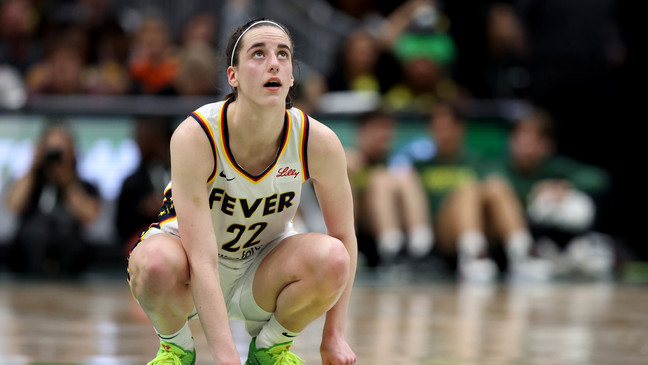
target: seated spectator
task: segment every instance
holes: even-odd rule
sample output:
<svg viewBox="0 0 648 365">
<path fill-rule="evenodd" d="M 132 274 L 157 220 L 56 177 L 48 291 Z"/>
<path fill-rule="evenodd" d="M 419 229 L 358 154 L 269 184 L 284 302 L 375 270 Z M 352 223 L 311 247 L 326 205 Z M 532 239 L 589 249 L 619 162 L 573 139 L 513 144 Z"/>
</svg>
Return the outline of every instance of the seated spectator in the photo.
<svg viewBox="0 0 648 365">
<path fill-rule="evenodd" d="M 84 93 L 117 95 L 125 93 L 130 90 L 130 76 L 126 68 L 126 61 L 130 46 L 129 37 L 124 27 L 129 26 L 132 22 L 123 21 L 119 14 L 119 5 L 109 1 L 50 1 L 38 7 L 42 14 L 37 15 L 39 22 L 39 33 L 44 36 L 45 44 L 59 41 L 63 38 L 67 39 L 66 43 L 72 45 L 80 54 L 83 66 L 83 71 L 81 78 Z"/>
<path fill-rule="evenodd" d="M 27 72 L 27 70 L 41 58 L 41 51 L 38 43 L 34 41 L 34 37 L 35 25 L 32 18 L 35 11 L 32 2 L 25 0 L 10 0 L 4 1 L 0 4 L 0 64 L 7 64 L 15 68 L 23 75 Z"/>
<path fill-rule="evenodd" d="M 471 96 L 476 99 L 491 98 L 518 98 L 528 96 L 532 82 L 530 71 L 530 46 L 527 36 L 527 27 L 519 17 L 517 11 L 524 6 L 510 1 L 491 1 L 480 3 L 480 6 L 469 6 L 465 3 L 445 1 L 444 10 L 452 21 L 452 35 L 457 47 L 457 62 L 453 66 L 453 79 L 462 86 L 462 90 L 468 90 Z"/>
<path fill-rule="evenodd" d="M 326 78 L 326 95 L 323 96 L 320 108 L 329 111 L 347 113 L 360 113 L 376 109 L 380 105 L 381 95 L 400 79 L 400 66 L 389 48 L 381 46 L 381 41 L 371 32 L 365 28 L 358 28 L 346 37 L 337 52 L 334 66 Z"/>
<path fill-rule="evenodd" d="M 383 61 L 389 56 L 384 51 L 380 49 L 377 41 L 372 34 L 363 29 L 358 29 L 352 33 L 347 37 L 341 50 L 337 64 L 327 79 L 328 91 L 361 91 L 378 93 L 379 94 L 385 91 L 391 85 L 387 84 L 389 77 L 381 77 L 381 57 Z M 394 68 L 392 66 L 391 70 L 392 76 Z"/>
<path fill-rule="evenodd" d="M 99 214 L 101 203 L 96 187 L 80 178 L 77 173 L 74 139 L 64 127 L 56 126 L 47 129 L 36 147 L 32 165 L 28 173 L 11 185 L 6 198 L 7 207 L 18 216 L 18 229 L 9 249 L 8 264 L 13 271 L 24 273 L 51 275 L 80 273 L 86 264 L 87 244 L 83 236 L 83 228 L 93 222 Z"/>
<path fill-rule="evenodd" d="M 97 35 L 98 36 L 97 43 L 94 48 L 96 49 L 96 59 L 86 70 L 84 77 L 84 81 L 87 92 L 92 94 L 111 95 L 119 95 L 127 93 L 131 87 L 131 82 L 129 73 L 125 66 L 124 47 L 128 46 L 127 38 L 123 31 L 113 28 Z"/>
<path fill-rule="evenodd" d="M 613 248 L 605 240 L 595 239 L 594 235 L 588 234 L 596 230 L 597 207 L 610 187 L 610 178 L 607 172 L 600 168 L 584 164 L 555 153 L 555 142 L 553 136 L 553 120 L 547 112 L 535 107 L 533 110 L 516 122 L 510 135 L 510 158 L 505 168 L 506 176 L 512 184 L 518 199 L 525 209 L 534 234 L 540 238 L 545 238 L 544 242 L 553 242 L 557 247 L 566 248 L 566 260 L 560 260 L 560 269 L 565 273 L 574 271 L 595 276 L 609 274 L 614 263 Z M 589 255 L 589 263 L 574 257 L 569 260 L 569 256 Z"/>
<path fill-rule="evenodd" d="M 489 281 L 494 279 L 497 273 L 497 267 L 494 261 L 488 257 L 489 242 L 501 242 L 505 244 L 510 274 L 517 278 L 538 279 L 548 279 L 551 273 L 551 269 L 548 263 L 541 260 L 531 259 L 530 252 L 533 241 L 527 226 L 521 205 L 505 179 L 495 173 L 496 169 L 477 154 L 467 149 L 464 143 L 466 120 L 459 108 L 453 104 L 442 103 L 437 105 L 430 119 L 429 130 L 435 144 L 436 152 L 432 157 L 413 163 L 428 197 L 439 252 L 446 257 L 458 256 L 458 267 L 460 276 L 467 281 Z"/>
<path fill-rule="evenodd" d="M 322 98 L 326 92 L 327 87 L 325 78 L 321 73 L 303 63 L 301 63 L 295 79 L 295 82 L 290 92 L 291 96 L 293 99 L 293 105 L 309 115 L 313 115 L 317 114 L 322 106 L 321 102 Z"/>
<path fill-rule="evenodd" d="M 174 85 L 176 92 L 180 95 L 188 95 L 192 96 L 203 95 L 212 95 L 217 94 L 217 53 L 215 47 L 216 19 L 211 14 L 205 13 L 197 13 L 186 22 L 181 31 L 180 44 L 178 51 L 178 58 L 180 66 L 179 72 L 174 81 Z"/>
<path fill-rule="evenodd" d="M 132 55 L 128 65 L 131 76 L 135 83 L 134 88 L 136 93 L 151 94 L 175 94 L 173 87 L 173 82 L 180 71 L 180 64 L 175 51 L 171 43 L 170 36 L 167 24 L 163 19 L 155 17 L 147 17 L 142 23 L 136 32 L 132 48 Z"/>
<path fill-rule="evenodd" d="M 34 65 L 28 72 L 26 76 L 26 86 L 29 94 L 81 94 L 85 92 L 85 87 L 82 77 L 84 69 L 83 59 L 78 48 L 71 44 L 66 43 L 62 41 L 57 44 L 49 53 L 45 60 Z"/>
<path fill-rule="evenodd" d="M 378 111 L 363 113 L 358 119 L 358 128 L 355 149 L 348 151 L 348 168 L 353 191 L 359 249 L 367 256 L 369 266 L 375 266 L 382 260 L 383 264 L 391 262 L 406 244 L 408 253 L 415 258 L 425 257 L 432 249 L 433 239 L 433 232 L 430 226 L 424 196 L 416 178 L 412 173 L 392 174 L 387 168 L 386 163 L 395 135 L 395 121 L 391 115 Z"/>
<path fill-rule="evenodd" d="M 520 19 L 516 15 L 512 5 L 501 2 L 495 2 L 489 6 L 486 13 L 485 42 L 487 53 L 485 57 L 486 61 L 482 73 L 489 90 L 489 97 L 498 98 L 519 98 L 527 95 L 532 81 L 528 63 L 529 46 L 525 31 Z"/>
<path fill-rule="evenodd" d="M 84 28 L 77 25 L 62 25 L 53 28 L 52 35 L 48 36 L 49 51 L 46 59 L 30 68 L 26 76 L 28 91 L 33 94 L 122 94 L 128 91 L 130 80 L 128 73 L 123 64 L 123 60 L 120 49 L 125 38 L 123 34 L 112 31 L 104 33 L 98 41 L 93 43 L 89 39 Z M 89 58 L 95 59 L 92 63 L 87 62 Z M 96 54 L 91 51 L 96 49 Z"/>
<path fill-rule="evenodd" d="M 118 232 L 128 251 L 137 239 L 140 231 L 156 220 L 162 204 L 161 197 L 170 178 L 170 166 L 169 147 L 172 130 L 170 123 L 166 118 L 149 116 L 140 116 L 137 121 L 135 132 L 135 137 L 140 153 L 140 162 L 136 170 L 124 180 L 118 200 L 117 215 L 116 223 Z"/>
<path fill-rule="evenodd" d="M 341 9 L 347 9 L 359 20 L 360 26 L 347 37 L 340 48 L 336 65 L 327 79 L 327 84 L 329 91 L 362 91 L 383 94 L 401 80 L 400 63 L 394 56 L 394 49 L 397 40 L 409 26 L 420 22 L 421 14 L 426 15 L 435 11 L 434 2 L 427 0 L 409 0 L 394 8 L 390 8 L 388 14 L 382 15 L 375 8 L 367 7 L 361 10 L 362 6 L 352 2 L 357 11 L 352 11 L 344 5 Z"/>
<path fill-rule="evenodd" d="M 180 33 L 180 44 L 183 46 L 188 46 L 196 44 L 206 45 L 213 49 L 216 44 L 216 31 L 218 24 L 217 19 L 212 14 L 204 12 L 199 12 L 190 17 L 188 21 L 183 26 Z"/>
<path fill-rule="evenodd" d="M 459 86 L 451 79 L 449 67 L 455 58 L 455 46 L 450 36 L 446 33 L 427 31 L 423 33 L 408 32 L 399 37 L 395 45 L 395 52 L 401 63 L 403 75 L 401 82 L 396 84 L 385 93 L 383 103 L 389 110 L 404 112 L 414 112 L 427 114 L 432 111 L 438 102 L 444 100 L 457 100 L 460 96 Z"/>
<path fill-rule="evenodd" d="M 188 96 L 212 95 L 216 94 L 216 57 L 210 48 L 203 44 L 194 44 L 182 48 L 178 54 L 179 70 L 177 75 L 173 82 L 173 87 L 178 95 Z"/>
<path fill-rule="evenodd" d="M 374 40 L 375 47 L 382 51 L 384 55 L 395 55 L 393 62 L 381 65 L 377 78 L 381 84 L 382 104 L 387 110 L 401 112 L 429 113 L 438 99 L 453 100 L 458 96 L 458 87 L 450 78 L 450 69 L 455 57 L 455 45 L 448 32 L 449 21 L 435 1 L 421 0 L 409 0 L 390 10 L 388 14 L 378 21 L 375 15 L 368 18 L 372 21 L 365 21 L 365 28 Z"/>
</svg>

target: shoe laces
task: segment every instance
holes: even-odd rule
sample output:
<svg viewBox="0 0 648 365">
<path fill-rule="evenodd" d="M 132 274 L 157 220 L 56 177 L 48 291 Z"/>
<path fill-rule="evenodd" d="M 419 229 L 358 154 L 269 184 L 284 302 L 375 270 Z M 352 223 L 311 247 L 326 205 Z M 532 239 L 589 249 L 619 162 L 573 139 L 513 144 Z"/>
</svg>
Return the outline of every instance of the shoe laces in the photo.
<svg viewBox="0 0 648 365">
<path fill-rule="evenodd" d="M 165 347 L 166 351 L 159 355 L 154 359 L 146 365 L 182 365 L 182 361 L 180 360 L 180 356 L 187 354 L 181 349 L 176 347 L 171 346 L 169 347 Z"/>
<path fill-rule="evenodd" d="M 303 361 L 300 357 L 293 353 L 289 351 L 290 345 L 284 346 L 276 346 L 271 348 L 266 351 L 272 355 L 272 359 L 274 360 L 274 365 L 302 365 Z"/>
</svg>

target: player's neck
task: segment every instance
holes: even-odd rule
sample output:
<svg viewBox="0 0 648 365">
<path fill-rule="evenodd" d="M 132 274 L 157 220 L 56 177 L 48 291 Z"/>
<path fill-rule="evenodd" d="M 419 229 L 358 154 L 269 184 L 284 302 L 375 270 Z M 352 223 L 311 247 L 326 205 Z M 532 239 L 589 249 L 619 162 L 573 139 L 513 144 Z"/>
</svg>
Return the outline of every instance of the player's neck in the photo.
<svg viewBox="0 0 648 365">
<path fill-rule="evenodd" d="M 268 106 L 250 102 L 244 99 L 238 99 L 228 106 L 228 119 L 230 128 L 241 128 L 246 130 L 246 133 L 258 133 L 263 136 L 269 131 L 283 126 L 285 115 L 285 104 Z"/>
<path fill-rule="evenodd" d="M 261 107 L 258 105 L 252 105 L 243 101 L 237 100 L 228 106 L 227 117 L 230 142 L 245 150 L 274 150 L 278 143 L 283 128 L 285 116 L 285 107 Z"/>
</svg>

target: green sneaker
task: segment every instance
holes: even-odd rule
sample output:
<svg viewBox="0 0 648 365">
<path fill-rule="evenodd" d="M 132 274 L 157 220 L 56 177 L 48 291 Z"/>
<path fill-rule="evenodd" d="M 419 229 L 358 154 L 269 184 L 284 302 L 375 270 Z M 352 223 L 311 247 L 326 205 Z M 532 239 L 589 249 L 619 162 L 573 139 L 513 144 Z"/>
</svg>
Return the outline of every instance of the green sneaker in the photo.
<svg viewBox="0 0 648 365">
<path fill-rule="evenodd" d="M 195 349 L 189 352 L 171 343 L 164 341 L 160 341 L 160 348 L 155 358 L 146 365 L 194 365 L 196 357 Z"/>
<path fill-rule="evenodd" d="M 276 345 L 266 349 L 256 349 L 256 337 L 251 340 L 249 349 L 248 358 L 244 365 L 298 365 L 303 364 L 303 360 L 289 350 L 294 341 L 292 341 Z"/>
</svg>

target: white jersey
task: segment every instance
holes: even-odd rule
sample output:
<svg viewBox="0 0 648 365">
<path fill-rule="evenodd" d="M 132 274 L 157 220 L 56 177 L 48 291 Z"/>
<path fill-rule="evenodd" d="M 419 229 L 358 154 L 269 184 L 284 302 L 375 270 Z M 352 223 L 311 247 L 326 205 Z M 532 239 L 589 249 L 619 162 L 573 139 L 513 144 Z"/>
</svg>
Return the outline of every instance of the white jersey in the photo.
<svg viewBox="0 0 648 365">
<path fill-rule="evenodd" d="M 191 115 L 204 130 L 210 142 L 215 162 L 215 167 L 206 183 L 209 205 L 220 258 L 225 259 L 230 267 L 243 267 L 267 244 L 277 238 L 293 232 L 292 221 L 300 201 L 302 183 L 308 179 L 307 146 L 309 127 L 309 118 L 300 110 L 294 107 L 286 111 L 280 145 L 274 160 L 260 175 L 253 175 L 244 170 L 236 161 L 229 146 L 227 119 L 227 109 L 229 102 L 222 101 L 202 106 Z M 175 211 L 173 207 L 171 182 L 165 192 L 165 203 L 160 214 L 159 221 L 140 236 L 142 240 L 148 235 L 163 232 L 179 235 Z"/>
</svg>

